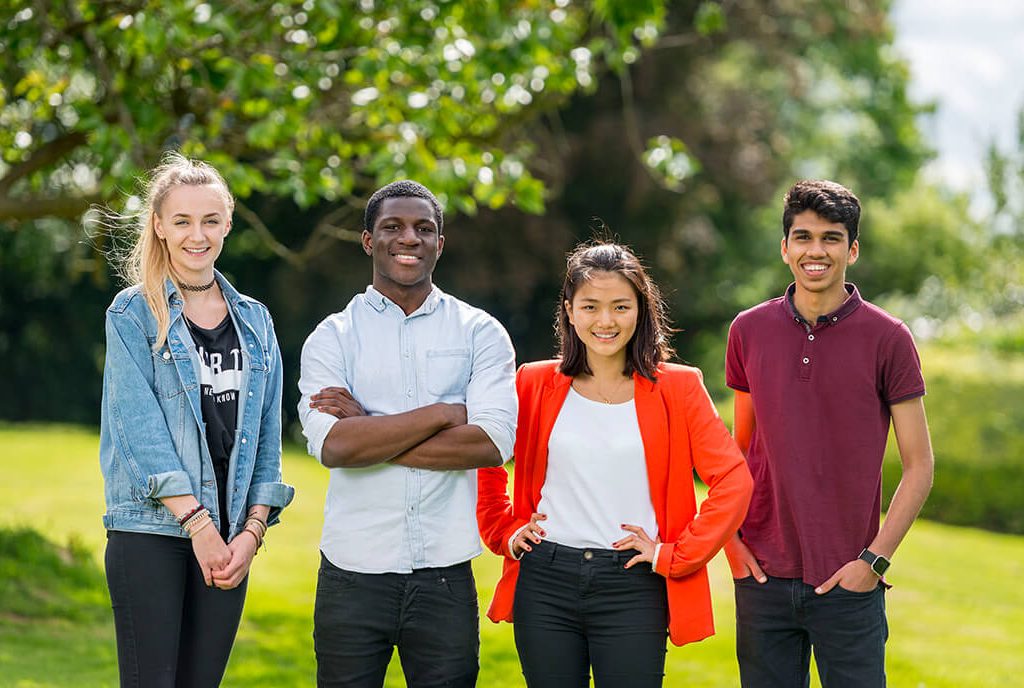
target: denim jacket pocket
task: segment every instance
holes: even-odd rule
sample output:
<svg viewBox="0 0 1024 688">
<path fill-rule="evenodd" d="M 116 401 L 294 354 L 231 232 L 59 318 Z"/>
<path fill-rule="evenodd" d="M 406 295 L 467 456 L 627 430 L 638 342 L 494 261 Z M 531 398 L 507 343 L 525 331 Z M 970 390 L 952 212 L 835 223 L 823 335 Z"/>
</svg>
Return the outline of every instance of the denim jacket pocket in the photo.
<svg viewBox="0 0 1024 688">
<path fill-rule="evenodd" d="M 181 394 L 184 390 L 178 374 L 174 359 L 166 344 L 152 353 L 154 384 L 154 388 L 158 396 L 164 399 L 170 399 Z"/>
<path fill-rule="evenodd" d="M 445 349 L 427 350 L 426 355 L 426 369 L 427 389 L 430 394 L 438 397 L 455 396 L 463 397 L 470 377 L 470 352 L 466 347 L 457 349 Z"/>
</svg>

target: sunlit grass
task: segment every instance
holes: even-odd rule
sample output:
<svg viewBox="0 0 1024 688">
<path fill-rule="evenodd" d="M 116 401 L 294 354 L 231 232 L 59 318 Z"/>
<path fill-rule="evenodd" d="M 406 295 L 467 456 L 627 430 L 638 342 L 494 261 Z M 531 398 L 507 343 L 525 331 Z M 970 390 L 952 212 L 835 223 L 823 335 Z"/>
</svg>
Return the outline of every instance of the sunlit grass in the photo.
<svg viewBox="0 0 1024 688">
<path fill-rule="evenodd" d="M 1024 538 L 918 522 L 895 558 L 890 579 L 896 586 L 887 597 L 891 634 L 888 649 L 889 684 L 899 688 L 982 688 L 1017 685 L 1024 672 L 1024 591 L 1018 582 L 1024 575 Z M 294 448 L 285 455 L 285 479 L 297 487 L 297 496 L 280 525 L 269 531 L 267 548 L 255 560 L 243 622 L 224 686 L 313 686 L 316 671 L 312 647 L 312 613 L 326 471 Z M 104 541 L 102 485 L 97 460 L 97 435 L 91 430 L 59 426 L 0 426 L 0 453 L 3 457 L 4 480 L 0 482 L 0 527 L 32 527 L 60 546 L 70 540 L 90 554 L 94 572 L 101 572 Z M 9 613 L 0 613 L 0 686 L 116 686 L 117 678 L 112 616 L 104 594 L 95 594 L 95 582 L 91 593 L 73 598 L 84 610 L 69 620 L 59 617 L 29 618 Z M 734 629 L 731 584 L 721 556 L 711 564 L 718 636 L 698 644 L 669 650 L 666 686 L 717 688 L 739 685 L 733 652 Z M 504 688 L 523 686 L 509 625 L 482 621 L 481 686 Z M 498 559 L 486 554 L 473 563 L 484 609 L 501 568 Z M 387 686 L 404 686 L 396 656 L 389 673 Z"/>
</svg>

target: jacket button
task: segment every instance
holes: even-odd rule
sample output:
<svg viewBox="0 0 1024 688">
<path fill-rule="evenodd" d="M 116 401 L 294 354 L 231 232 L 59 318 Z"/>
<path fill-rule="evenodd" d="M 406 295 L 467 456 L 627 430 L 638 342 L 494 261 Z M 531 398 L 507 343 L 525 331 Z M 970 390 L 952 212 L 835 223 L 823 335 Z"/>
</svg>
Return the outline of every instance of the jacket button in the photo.
<svg viewBox="0 0 1024 688">
<path fill-rule="evenodd" d="M 172 357 L 168 351 L 165 351 L 162 356 L 166 361 Z"/>
</svg>

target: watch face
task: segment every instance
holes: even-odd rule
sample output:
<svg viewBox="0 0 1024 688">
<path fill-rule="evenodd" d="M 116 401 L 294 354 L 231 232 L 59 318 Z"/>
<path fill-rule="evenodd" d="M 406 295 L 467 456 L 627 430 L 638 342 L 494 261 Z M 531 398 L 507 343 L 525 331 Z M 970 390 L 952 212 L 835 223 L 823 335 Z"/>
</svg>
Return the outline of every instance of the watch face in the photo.
<svg viewBox="0 0 1024 688">
<path fill-rule="evenodd" d="M 871 568 L 877 575 L 882 576 L 890 566 L 890 562 L 883 556 L 878 556 L 872 564 Z"/>
</svg>

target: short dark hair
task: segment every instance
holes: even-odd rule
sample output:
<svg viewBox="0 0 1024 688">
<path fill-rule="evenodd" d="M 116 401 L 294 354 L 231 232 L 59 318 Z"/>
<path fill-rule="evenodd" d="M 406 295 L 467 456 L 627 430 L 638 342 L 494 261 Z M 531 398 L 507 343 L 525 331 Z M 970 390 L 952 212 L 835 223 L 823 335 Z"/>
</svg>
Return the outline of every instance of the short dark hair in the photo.
<svg viewBox="0 0 1024 688">
<path fill-rule="evenodd" d="M 562 373 L 574 377 L 580 374 L 593 374 L 587 362 L 586 348 L 569 321 L 565 306 L 566 300 L 571 304 L 578 288 L 596 272 L 616 273 L 624 277 L 634 289 L 638 302 L 637 328 L 627 345 L 624 375 L 631 375 L 635 372 L 654 382 L 657 365 L 675 354 L 668 340 L 671 333 L 665 306 L 659 290 L 636 255 L 625 245 L 609 242 L 588 242 L 579 246 L 568 255 L 566 273 L 557 309 L 555 326 L 558 336 L 561 362 L 559 368 Z"/>
<path fill-rule="evenodd" d="M 364 214 L 364 229 L 372 233 L 374 225 L 379 216 L 382 204 L 387 199 L 391 198 L 412 197 L 421 198 L 427 200 L 433 208 L 435 221 L 437 225 L 439 234 L 443 231 L 443 210 L 438 200 L 430 190 L 420 183 L 409 180 L 400 180 L 387 184 L 374 192 L 367 203 Z"/>
<path fill-rule="evenodd" d="M 859 200 L 849 189 L 835 182 L 824 180 L 802 180 L 793 185 L 787 192 L 784 198 L 783 227 L 783 235 L 786 240 L 796 215 L 806 211 L 812 211 L 829 222 L 842 223 L 847 231 L 850 246 L 858 237 L 861 208 Z"/>
</svg>

